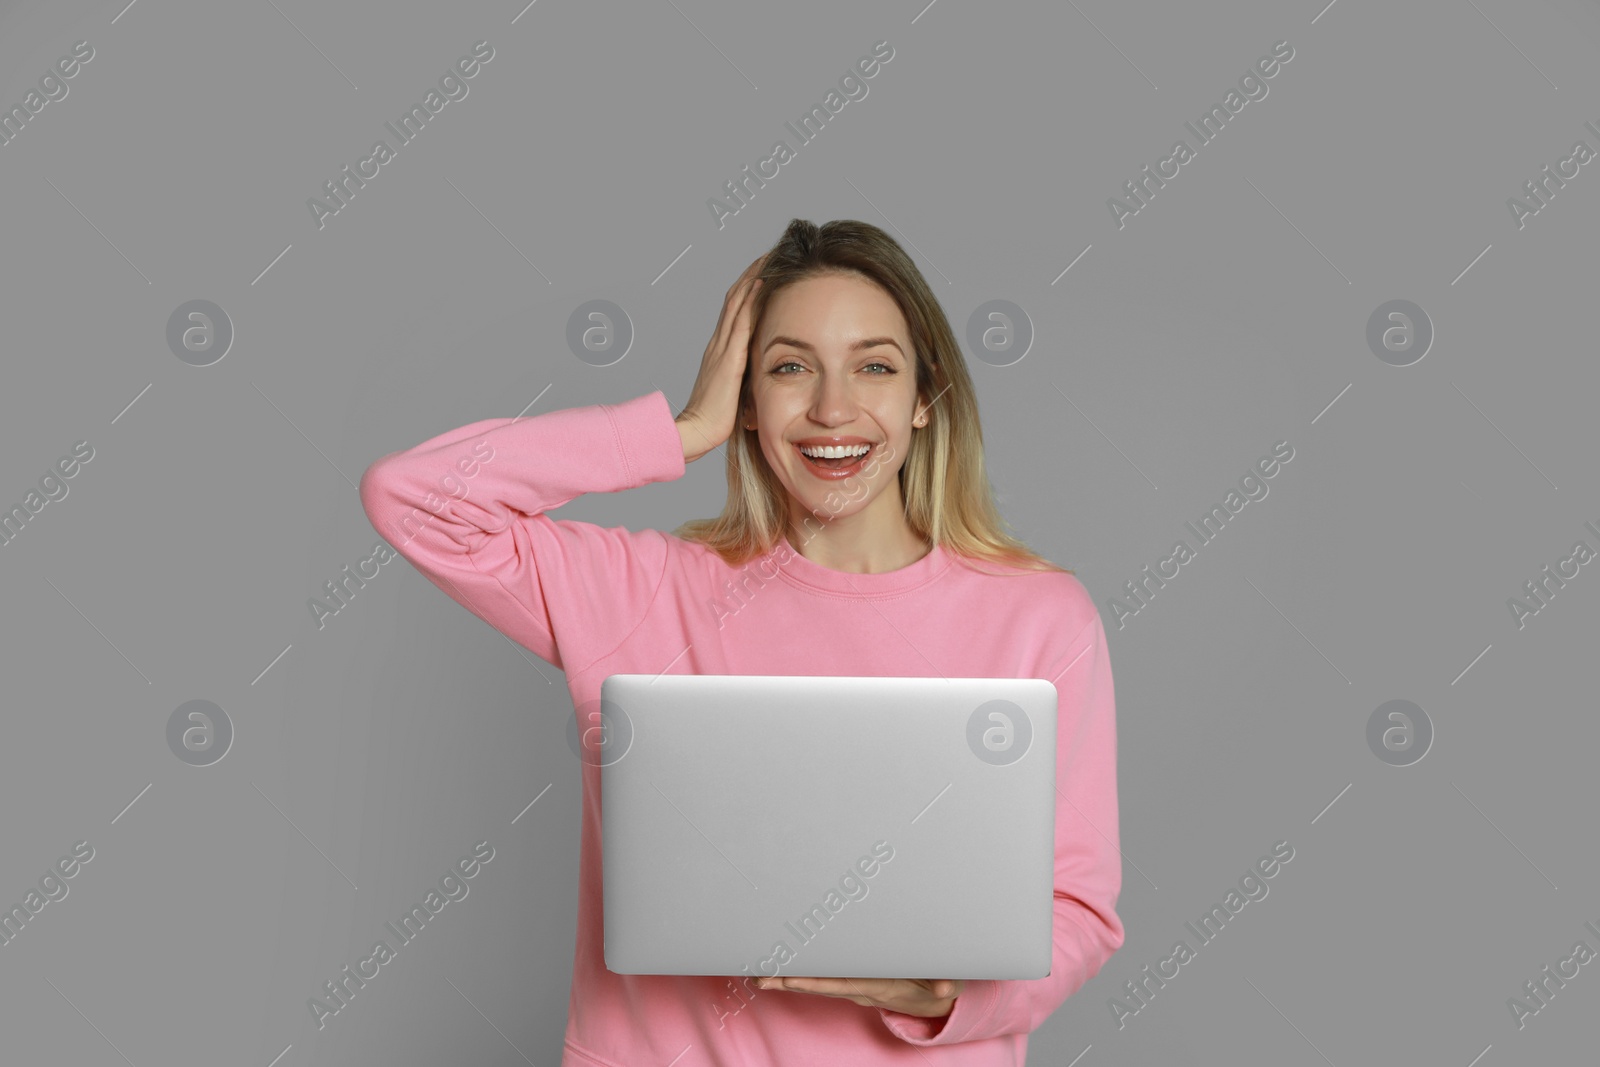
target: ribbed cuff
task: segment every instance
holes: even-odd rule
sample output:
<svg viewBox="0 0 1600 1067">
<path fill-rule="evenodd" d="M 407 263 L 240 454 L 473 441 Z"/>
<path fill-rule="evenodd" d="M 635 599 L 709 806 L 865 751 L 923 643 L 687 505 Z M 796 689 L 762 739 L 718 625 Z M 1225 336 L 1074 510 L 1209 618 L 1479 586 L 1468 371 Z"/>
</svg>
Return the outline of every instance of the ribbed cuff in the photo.
<svg viewBox="0 0 1600 1067">
<path fill-rule="evenodd" d="M 877 1009 L 887 1028 L 898 1037 L 912 1044 L 930 1045 L 952 1043 L 973 1039 L 974 1031 L 980 1030 L 991 1015 L 999 997 L 1000 983 L 995 980 L 968 980 L 947 1016 L 936 1018 L 914 1016 L 882 1008 Z"/>
<path fill-rule="evenodd" d="M 682 440 L 665 394 L 657 390 L 648 394 L 617 403 L 601 405 L 610 419 L 629 484 L 634 486 L 680 478 L 686 471 Z"/>
</svg>

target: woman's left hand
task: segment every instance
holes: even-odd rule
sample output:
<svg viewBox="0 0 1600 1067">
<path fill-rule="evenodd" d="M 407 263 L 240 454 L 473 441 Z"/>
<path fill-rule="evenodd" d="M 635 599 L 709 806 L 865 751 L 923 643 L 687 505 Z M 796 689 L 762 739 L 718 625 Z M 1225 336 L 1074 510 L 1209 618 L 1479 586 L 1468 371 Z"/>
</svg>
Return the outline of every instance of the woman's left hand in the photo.
<svg viewBox="0 0 1600 1067">
<path fill-rule="evenodd" d="M 863 1006 L 875 1006 L 913 1016 L 940 1018 L 949 1015 L 965 984 L 963 980 L 938 980 L 797 977 L 771 977 L 758 980 L 758 987 L 764 989 L 781 989 L 845 998 Z"/>
</svg>

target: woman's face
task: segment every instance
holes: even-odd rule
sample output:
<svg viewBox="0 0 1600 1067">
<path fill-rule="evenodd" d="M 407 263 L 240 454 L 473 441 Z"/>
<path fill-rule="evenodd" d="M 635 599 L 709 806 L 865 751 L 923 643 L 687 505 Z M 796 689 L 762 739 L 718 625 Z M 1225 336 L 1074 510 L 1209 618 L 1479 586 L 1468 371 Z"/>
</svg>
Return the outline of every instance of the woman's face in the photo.
<svg viewBox="0 0 1600 1067">
<path fill-rule="evenodd" d="M 767 304 L 751 344 L 750 367 L 754 413 L 747 413 L 743 424 L 755 423 L 762 452 L 800 511 L 826 521 L 862 513 L 873 506 L 884 511 L 886 523 L 904 521 L 897 474 L 909 452 L 913 419 L 921 413 L 915 379 L 915 356 L 906 322 L 892 298 L 882 288 L 858 275 L 826 275 L 805 279 L 776 291 Z M 827 443 L 871 445 L 865 457 L 845 461 L 839 474 L 815 464 L 800 451 L 800 446 Z"/>
</svg>

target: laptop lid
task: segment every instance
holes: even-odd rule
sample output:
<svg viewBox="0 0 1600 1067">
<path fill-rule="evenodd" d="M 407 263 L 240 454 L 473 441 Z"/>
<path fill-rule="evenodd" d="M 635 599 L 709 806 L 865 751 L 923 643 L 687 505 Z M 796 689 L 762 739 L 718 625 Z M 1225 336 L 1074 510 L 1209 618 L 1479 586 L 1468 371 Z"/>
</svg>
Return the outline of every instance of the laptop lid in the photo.
<svg viewBox="0 0 1600 1067">
<path fill-rule="evenodd" d="M 1049 974 L 1052 947 L 1057 691 L 1044 679 L 616 674 L 603 680 L 601 694 L 602 821 L 605 964 L 619 974 L 1031 979 Z"/>
</svg>

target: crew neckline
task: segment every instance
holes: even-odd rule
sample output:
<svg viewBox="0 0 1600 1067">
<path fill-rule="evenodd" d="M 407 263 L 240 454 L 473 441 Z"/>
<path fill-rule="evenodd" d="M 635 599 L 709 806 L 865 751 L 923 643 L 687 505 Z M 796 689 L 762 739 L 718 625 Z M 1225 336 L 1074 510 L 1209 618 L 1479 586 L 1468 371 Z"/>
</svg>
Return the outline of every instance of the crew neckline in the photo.
<svg viewBox="0 0 1600 1067">
<path fill-rule="evenodd" d="M 785 534 L 781 534 L 773 553 L 774 560 L 787 555 L 787 561 L 779 564 L 778 569 L 785 579 L 798 586 L 823 593 L 845 596 L 870 597 L 899 594 L 915 588 L 937 577 L 947 569 L 952 560 L 941 544 L 935 543 L 931 550 L 921 558 L 901 568 L 892 571 L 875 573 L 854 573 L 835 570 L 807 558 L 796 549 Z"/>
</svg>

